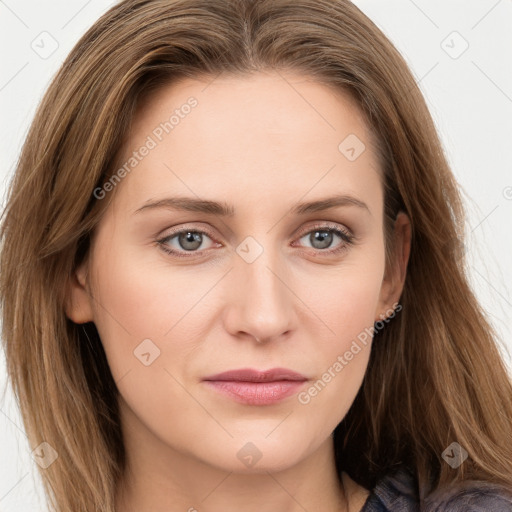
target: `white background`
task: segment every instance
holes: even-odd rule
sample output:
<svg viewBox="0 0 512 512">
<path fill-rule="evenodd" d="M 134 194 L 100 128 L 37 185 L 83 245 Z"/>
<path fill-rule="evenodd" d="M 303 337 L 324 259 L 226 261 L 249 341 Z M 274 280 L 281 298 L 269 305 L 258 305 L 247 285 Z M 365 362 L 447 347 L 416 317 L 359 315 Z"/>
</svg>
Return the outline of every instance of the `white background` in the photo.
<svg viewBox="0 0 512 512">
<path fill-rule="evenodd" d="M 512 278 L 510 226 L 512 222 L 512 15 L 512 0 L 356 0 L 356 4 L 383 30 L 406 58 L 424 93 L 438 128 L 454 173 L 463 190 L 469 215 L 467 249 L 469 254 L 471 278 L 477 294 L 501 336 L 503 354 L 507 364 L 511 365 L 512 333 Z M 103 0 L 30 1 L 0 0 L 0 165 L 2 202 L 5 198 L 5 187 L 13 172 L 22 142 L 36 107 L 51 79 L 77 40 L 95 20 L 114 3 Z M 29 512 L 46 510 L 44 497 L 28 442 L 10 389 L 6 387 L 4 359 L 0 354 L 0 438 L 0 512 Z M 45 49 L 51 49 L 51 37 L 40 33 L 47 31 L 56 42 L 56 51 L 42 59 L 32 48 L 45 38 Z M 458 56 L 468 43 L 467 51 Z"/>
</svg>

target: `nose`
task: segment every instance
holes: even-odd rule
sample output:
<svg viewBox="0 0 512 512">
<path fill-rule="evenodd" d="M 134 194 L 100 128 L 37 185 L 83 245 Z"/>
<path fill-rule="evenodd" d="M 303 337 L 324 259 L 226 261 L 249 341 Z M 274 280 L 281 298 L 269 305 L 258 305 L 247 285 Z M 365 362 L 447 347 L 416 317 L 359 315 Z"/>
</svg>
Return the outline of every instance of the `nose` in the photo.
<svg viewBox="0 0 512 512">
<path fill-rule="evenodd" d="M 236 338 L 252 338 L 258 343 L 268 342 L 282 338 L 295 329 L 297 318 L 296 304 L 297 299 L 291 289 L 290 281 L 290 272 L 286 270 L 286 262 L 278 257 L 277 251 L 264 248 L 262 253 L 252 262 L 236 255 L 234 259 L 234 267 L 230 274 L 230 281 L 227 286 L 229 297 L 226 307 L 224 319 L 226 330 Z"/>
</svg>

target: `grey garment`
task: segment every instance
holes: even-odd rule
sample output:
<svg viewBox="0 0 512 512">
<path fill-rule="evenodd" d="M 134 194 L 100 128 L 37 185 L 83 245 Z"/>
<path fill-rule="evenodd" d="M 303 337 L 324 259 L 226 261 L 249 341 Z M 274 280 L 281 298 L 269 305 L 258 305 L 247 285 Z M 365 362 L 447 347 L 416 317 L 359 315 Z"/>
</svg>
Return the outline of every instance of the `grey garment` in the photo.
<svg viewBox="0 0 512 512">
<path fill-rule="evenodd" d="M 397 472 L 383 477 L 370 492 L 361 512 L 508 512 L 512 512 L 512 496 L 500 487 L 484 482 L 470 482 L 466 483 L 458 489 L 443 494 L 438 492 L 420 504 L 417 483 L 412 473 L 404 467 Z"/>
<path fill-rule="evenodd" d="M 376 485 L 371 491 L 361 511 L 362 512 L 411 512 L 420 510 L 419 506 L 417 486 L 413 475 L 407 469 L 403 468 L 396 473 L 387 475 L 378 481 Z"/>
</svg>

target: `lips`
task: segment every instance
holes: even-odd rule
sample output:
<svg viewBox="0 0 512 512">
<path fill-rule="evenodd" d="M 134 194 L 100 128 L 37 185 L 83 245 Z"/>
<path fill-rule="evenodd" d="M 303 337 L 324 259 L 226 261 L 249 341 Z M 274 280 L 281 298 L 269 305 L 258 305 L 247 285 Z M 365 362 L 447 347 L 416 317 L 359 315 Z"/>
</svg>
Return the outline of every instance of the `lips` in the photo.
<svg viewBox="0 0 512 512">
<path fill-rule="evenodd" d="M 227 381 L 250 382 L 258 383 L 265 382 L 292 381 L 304 381 L 308 378 L 294 371 L 284 368 L 274 368 L 266 371 L 261 371 L 250 369 L 240 369 L 228 371 L 207 377 L 202 380 L 209 381 Z"/>
<path fill-rule="evenodd" d="M 304 376 L 294 371 L 283 368 L 276 368 L 264 371 L 249 369 L 239 369 L 221 373 L 202 379 L 209 388 L 237 402 L 248 405 L 268 405 L 273 404 L 297 393 L 308 379 Z"/>
</svg>

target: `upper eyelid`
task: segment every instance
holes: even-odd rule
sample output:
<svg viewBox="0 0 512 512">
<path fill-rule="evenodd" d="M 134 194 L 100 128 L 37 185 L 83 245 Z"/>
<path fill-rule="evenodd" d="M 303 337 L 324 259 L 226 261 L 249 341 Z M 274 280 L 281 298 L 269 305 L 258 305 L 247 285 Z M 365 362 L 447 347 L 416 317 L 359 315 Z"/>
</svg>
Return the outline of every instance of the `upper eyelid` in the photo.
<svg viewBox="0 0 512 512">
<path fill-rule="evenodd" d="M 333 221 L 310 221 L 314 224 L 294 231 L 301 233 L 307 233 L 312 230 L 319 228 L 329 228 L 345 230 L 345 231 L 352 232 L 352 230 L 346 226 L 337 222 Z M 168 228 L 174 230 L 166 236 L 172 236 L 173 234 L 177 234 L 184 231 L 192 231 L 203 232 L 207 234 L 210 234 L 212 230 L 208 228 L 192 226 L 188 225 L 188 223 L 183 223 L 184 227 L 180 228 L 181 223 L 177 225 L 175 231 L 174 228 Z"/>
<path fill-rule="evenodd" d="M 300 236 L 307 234 L 316 229 L 320 230 L 324 229 L 325 230 L 339 230 L 345 232 L 348 234 L 353 234 L 351 229 L 347 227 L 331 221 L 327 221 L 321 222 L 315 222 L 315 224 L 306 228 L 299 230 Z"/>
</svg>

